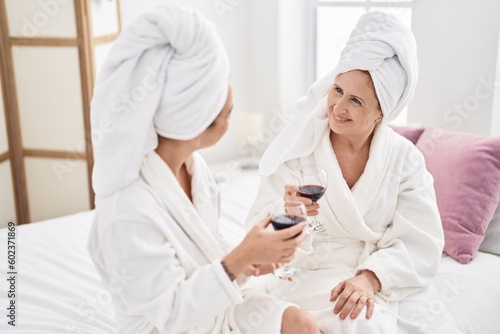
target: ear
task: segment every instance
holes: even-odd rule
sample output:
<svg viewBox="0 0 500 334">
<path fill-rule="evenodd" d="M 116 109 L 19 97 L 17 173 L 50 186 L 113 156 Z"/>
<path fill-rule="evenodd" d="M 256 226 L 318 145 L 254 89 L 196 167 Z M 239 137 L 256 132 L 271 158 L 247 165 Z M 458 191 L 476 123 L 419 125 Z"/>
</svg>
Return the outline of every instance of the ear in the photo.
<svg viewBox="0 0 500 334">
<path fill-rule="evenodd" d="M 191 140 L 191 142 L 196 149 L 198 149 L 201 145 L 201 139 L 199 137 L 199 136 Z"/>
</svg>

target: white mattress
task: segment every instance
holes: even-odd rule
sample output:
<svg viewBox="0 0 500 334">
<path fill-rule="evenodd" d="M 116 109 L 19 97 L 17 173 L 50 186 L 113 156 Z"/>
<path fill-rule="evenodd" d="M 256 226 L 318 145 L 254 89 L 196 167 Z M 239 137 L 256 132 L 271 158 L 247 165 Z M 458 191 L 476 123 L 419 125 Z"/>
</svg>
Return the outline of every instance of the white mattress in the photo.
<svg viewBox="0 0 500 334">
<path fill-rule="evenodd" d="M 4 277 L 7 270 L 6 251 L 7 229 L 0 229 L 0 309 L 4 310 L 0 318 L 0 333 L 115 333 L 113 322 L 113 308 L 109 293 L 100 284 L 98 275 L 86 251 L 86 244 L 93 215 L 91 211 L 18 227 L 17 232 L 17 269 L 18 273 L 17 296 L 17 325 L 15 329 L 7 325 L 7 319 L 4 314 L 7 303 L 7 283 Z M 436 280 L 436 285 L 441 295 L 440 300 L 434 301 L 433 306 L 445 303 L 454 316 L 464 334 L 500 334 L 500 256 L 483 253 L 479 253 L 469 265 L 462 265 L 448 257 L 444 257 L 440 271 Z M 230 177 L 229 183 L 225 177 L 222 185 L 222 206 L 221 233 L 235 242 L 239 241 L 245 233 L 241 224 L 256 194 L 258 179 L 254 171 L 241 171 Z"/>
<path fill-rule="evenodd" d="M 463 334 L 500 334 L 500 256 L 486 253 L 478 252 L 475 258 L 468 265 L 463 265 L 451 258 L 447 256 L 443 258 L 435 283 L 441 297 L 434 305 L 445 304 L 453 315 L 459 327 Z"/>
<path fill-rule="evenodd" d="M 90 211 L 37 223 L 17 227 L 17 270 L 18 276 L 17 289 L 17 316 L 15 329 L 6 324 L 5 310 L 1 315 L 0 333 L 115 333 L 113 317 L 114 312 L 110 294 L 101 286 L 99 277 L 86 249 L 86 245 L 94 211 Z M 3 229 L 0 234 L 0 247 L 1 251 L 0 270 L 2 277 L 0 281 L 0 303 L 2 311 L 7 304 L 6 281 L 3 276 L 7 271 L 4 253 L 6 248 L 6 233 Z"/>
</svg>

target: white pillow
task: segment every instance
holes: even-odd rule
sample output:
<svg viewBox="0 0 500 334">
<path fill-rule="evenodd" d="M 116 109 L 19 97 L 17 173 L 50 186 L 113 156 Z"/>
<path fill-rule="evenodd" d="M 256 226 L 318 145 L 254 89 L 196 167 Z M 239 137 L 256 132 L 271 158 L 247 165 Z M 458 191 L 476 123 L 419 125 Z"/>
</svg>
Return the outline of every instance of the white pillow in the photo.
<svg viewBox="0 0 500 334">
<path fill-rule="evenodd" d="M 479 250 L 481 251 L 495 254 L 500 255 L 500 203 L 499 203 L 492 219 L 489 224 L 485 234 L 485 238 L 481 244 Z"/>
</svg>

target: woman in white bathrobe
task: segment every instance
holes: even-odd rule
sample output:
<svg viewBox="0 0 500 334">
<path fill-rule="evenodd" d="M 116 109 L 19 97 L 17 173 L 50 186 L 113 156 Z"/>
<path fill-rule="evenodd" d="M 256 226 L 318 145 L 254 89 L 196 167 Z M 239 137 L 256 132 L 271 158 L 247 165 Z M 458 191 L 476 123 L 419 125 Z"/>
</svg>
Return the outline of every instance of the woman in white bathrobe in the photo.
<svg viewBox="0 0 500 334">
<path fill-rule="evenodd" d="M 96 214 L 89 242 L 89 250 L 104 283 L 112 294 L 118 333 L 318 333 L 313 317 L 288 302 L 283 302 L 262 293 L 240 288 L 247 275 L 261 275 L 272 271 L 274 263 L 290 261 L 297 246 L 304 238 L 303 223 L 280 232 L 266 229 L 270 219 L 260 221 L 232 251 L 227 250 L 218 234 L 219 198 L 217 187 L 203 159 L 196 151 L 215 144 L 227 130 L 233 103 L 228 81 L 229 66 L 224 48 L 213 27 L 197 12 L 170 3 L 145 14 L 132 23 L 117 40 L 100 72 L 92 104 L 92 117 L 95 163 L 93 174 L 93 184 L 96 195 Z"/>
<path fill-rule="evenodd" d="M 325 231 L 308 237 L 298 251 L 292 265 L 302 272 L 290 283 L 271 277 L 258 279 L 265 290 L 278 298 L 292 302 L 309 311 L 315 316 L 320 330 L 324 333 L 456 333 L 453 320 L 445 311 L 432 309 L 439 297 L 430 285 L 437 272 L 444 243 L 443 233 L 431 176 L 426 169 L 423 157 L 412 143 L 392 131 L 386 124 L 395 118 L 407 104 L 413 93 L 417 77 L 416 45 L 412 32 L 393 16 L 382 13 L 368 13 L 361 17 L 342 53 L 339 63 L 329 74 L 312 85 L 307 94 L 298 103 L 299 115 L 291 121 L 270 145 L 262 158 L 259 171 L 263 178 L 247 223 L 250 228 L 266 214 L 274 201 L 279 198 L 301 200 L 307 205 L 309 214 L 324 223 Z M 305 164 L 319 164 L 326 169 L 328 180 L 326 192 L 317 205 L 298 195 L 297 172 Z"/>
</svg>

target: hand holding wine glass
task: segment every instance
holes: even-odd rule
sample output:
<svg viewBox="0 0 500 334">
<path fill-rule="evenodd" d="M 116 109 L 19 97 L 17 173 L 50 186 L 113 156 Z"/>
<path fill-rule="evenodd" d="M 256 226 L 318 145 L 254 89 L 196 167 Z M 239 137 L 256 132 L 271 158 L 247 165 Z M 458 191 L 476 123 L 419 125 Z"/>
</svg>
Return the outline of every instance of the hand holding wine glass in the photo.
<svg viewBox="0 0 500 334">
<path fill-rule="evenodd" d="M 236 277 L 243 273 L 250 275 L 261 275 L 260 266 L 274 265 L 278 263 L 286 263 L 292 260 L 296 249 L 305 237 L 304 229 L 305 223 L 299 223 L 289 228 L 278 231 L 274 231 L 267 228 L 271 223 L 271 218 L 266 218 L 254 226 L 248 233 L 240 244 L 224 257 L 222 261 L 229 272 Z M 270 272 L 267 268 L 263 268 L 265 272 Z"/>
<path fill-rule="evenodd" d="M 297 175 L 299 183 L 298 192 L 299 196 L 305 197 L 311 199 L 314 205 L 323 196 L 326 190 L 328 180 L 327 177 L 326 170 L 321 165 L 313 164 L 305 164 L 297 171 Z M 324 224 L 316 219 L 316 214 L 311 219 L 307 228 L 306 227 L 306 232 L 313 234 L 319 233 L 325 231 Z"/>
<path fill-rule="evenodd" d="M 274 205 L 271 211 L 271 221 L 275 230 L 280 230 L 287 229 L 307 220 L 307 212 L 304 204 L 298 201 L 277 201 Z M 298 269 L 295 268 L 287 264 L 274 270 L 275 275 L 280 278 L 291 278 L 296 276 Z M 300 233 L 292 237 L 295 238 L 297 237 L 302 233 Z"/>
<path fill-rule="evenodd" d="M 315 216 L 319 214 L 319 209 L 320 207 L 318 203 L 313 203 L 311 199 L 304 197 L 299 195 L 299 184 L 286 184 L 285 186 L 284 201 L 299 201 L 303 203 L 306 208 L 307 216 Z"/>
</svg>

